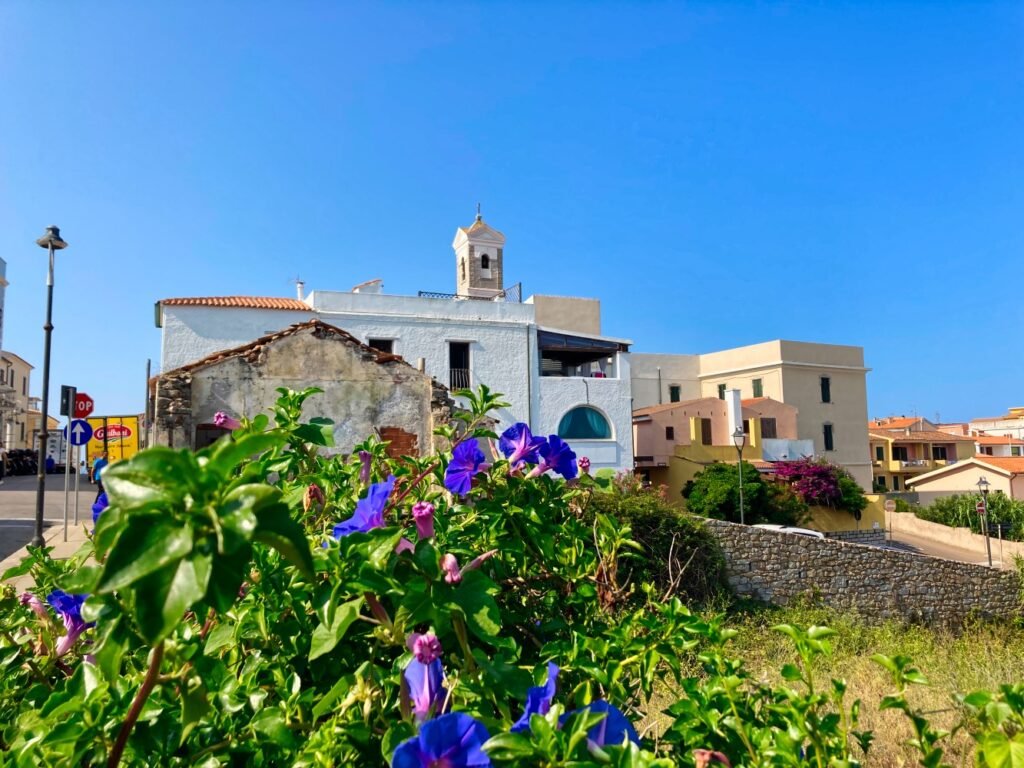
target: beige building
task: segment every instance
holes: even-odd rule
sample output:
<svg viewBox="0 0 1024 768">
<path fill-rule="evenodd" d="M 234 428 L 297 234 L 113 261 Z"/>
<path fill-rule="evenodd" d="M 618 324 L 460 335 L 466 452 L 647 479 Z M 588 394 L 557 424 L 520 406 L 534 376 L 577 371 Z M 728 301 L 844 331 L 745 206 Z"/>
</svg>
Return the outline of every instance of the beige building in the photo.
<svg viewBox="0 0 1024 768">
<path fill-rule="evenodd" d="M 8 351 L 2 351 L 0 355 L 0 439 L 8 450 L 29 449 L 34 448 L 29 416 L 30 407 L 29 402 L 30 379 L 33 366 L 19 356 Z"/>
<path fill-rule="evenodd" d="M 976 456 L 955 464 L 942 467 L 910 479 L 907 484 L 910 489 L 918 493 L 920 505 L 928 505 L 936 498 L 955 495 L 974 494 L 979 493 L 978 482 L 982 477 L 988 482 L 990 493 L 1002 493 L 1016 500 L 1024 499 L 1024 457 L 1008 457 Z"/>
<path fill-rule="evenodd" d="M 938 430 L 934 423 L 919 417 L 890 417 L 870 422 L 868 426 L 874 485 L 878 492 L 910 490 L 910 482 L 915 477 L 971 458 L 975 452 L 975 438 Z"/>
<path fill-rule="evenodd" d="M 871 489 L 872 477 L 867 428 L 866 369 L 862 347 L 778 340 L 701 355 L 649 355 L 635 352 L 631 356 L 633 409 L 709 396 L 723 400 L 728 389 L 739 389 L 744 399 L 767 397 L 795 407 L 797 411 L 797 433 L 800 438 L 813 440 L 815 454 L 846 468 L 864 489 Z"/>
</svg>

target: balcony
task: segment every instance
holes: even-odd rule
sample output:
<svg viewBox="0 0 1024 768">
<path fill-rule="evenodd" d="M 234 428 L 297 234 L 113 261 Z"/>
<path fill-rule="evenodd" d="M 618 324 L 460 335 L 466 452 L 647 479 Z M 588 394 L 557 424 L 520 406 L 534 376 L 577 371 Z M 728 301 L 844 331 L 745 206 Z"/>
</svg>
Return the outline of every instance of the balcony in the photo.
<svg viewBox="0 0 1024 768">
<path fill-rule="evenodd" d="M 469 389 L 471 385 L 470 369 L 466 368 L 450 368 L 450 390 L 465 389 Z"/>
</svg>

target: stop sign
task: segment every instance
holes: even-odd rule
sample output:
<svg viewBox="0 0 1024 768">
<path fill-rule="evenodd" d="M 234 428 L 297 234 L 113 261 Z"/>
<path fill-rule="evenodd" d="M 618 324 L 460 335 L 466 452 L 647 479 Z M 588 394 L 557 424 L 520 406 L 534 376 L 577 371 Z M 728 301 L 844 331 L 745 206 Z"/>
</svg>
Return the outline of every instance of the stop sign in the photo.
<svg viewBox="0 0 1024 768">
<path fill-rule="evenodd" d="M 94 407 L 94 401 L 88 394 L 81 392 L 76 393 L 74 418 L 84 419 L 93 413 Z"/>
<path fill-rule="evenodd" d="M 985 505 L 984 501 L 978 501 L 976 505 L 976 510 L 979 515 L 984 516 L 986 513 Z"/>
</svg>

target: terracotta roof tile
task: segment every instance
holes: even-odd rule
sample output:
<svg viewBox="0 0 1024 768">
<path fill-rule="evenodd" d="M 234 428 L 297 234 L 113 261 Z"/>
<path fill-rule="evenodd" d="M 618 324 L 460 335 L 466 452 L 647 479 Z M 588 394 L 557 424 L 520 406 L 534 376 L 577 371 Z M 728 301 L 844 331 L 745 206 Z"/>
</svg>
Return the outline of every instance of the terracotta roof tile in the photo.
<svg viewBox="0 0 1024 768">
<path fill-rule="evenodd" d="M 990 445 L 994 446 L 1001 445 L 1012 445 L 1019 446 L 1024 445 L 1024 440 L 1019 439 L 1006 436 L 988 435 L 977 435 L 972 437 L 976 442 L 982 445 Z"/>
<path fill-rule="evenodd" d="M 640 408 L 633 410 L 633 416 L 643 416 L 666 411 L 676 408 L 691 406 L 697 403 L 708 401 L 718 401 L 724 403 L 724 401 L 720 401 L 718 397 L 710 397 L 698 398 L 685 401 L 668 403 Z"/>
<path fill-rule="evenodd" d="M 869 437 L 879 439 L 890 439 L 896 442 L 973 442 L 975 438 L 943 432 L 927 430 L 913 430 L 908 434 L 901 430 L 895 430 L 891 431 L 882 429 L 872 428 L 869 431 Z"/>
<path fill-rule="evenodd" d="M 312 307 L 301 300 L 288 298 L 245 296 L 219 296 L 217 297 L 191 297 L 163 299 L 158 303 L 169 306 L 200 306 L 269 309 L 308 311 L 314 311 Z"/>
<path fill-rule="evenodd" d="M 869 428 L 874 429 L 903 429 L 908 427 L 912 427 L 922 421 L 923 417 L 888 417 L 888 418 L 876 420 L 869 422 Z"/>
<path fill-rule="evenodd" d="M 975 459 L 984 463 L 1009 472 L 1013 474 L 1024 474 L 1024 457 L 997 457 L 985 455 L 976 455 Z"/>
</svg>

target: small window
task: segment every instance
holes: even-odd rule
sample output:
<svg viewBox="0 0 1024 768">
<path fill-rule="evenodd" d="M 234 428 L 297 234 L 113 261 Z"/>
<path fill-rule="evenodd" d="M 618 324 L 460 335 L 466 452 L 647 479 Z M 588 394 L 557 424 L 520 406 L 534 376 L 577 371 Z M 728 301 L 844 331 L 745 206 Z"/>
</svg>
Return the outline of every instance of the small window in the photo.
<svg viewBox="0 0 1024 768">
<path fill-rule="evenodd" d="M 23 377 L 23 381 L 22 392 L 23 395 L 27 395 L 27 377 Z"/>
<path fill-rule="evenodd" d="M 393 339 L 379 339 L 369 338 L 367 344 L 372 348 L 382 352 L 390 354 L 393 353 Z"/>
<path fill-rule="evenodd" d="M 465 259 L 461 259 L 461 278 L 464 282 L 466 279 L 466 263 Z"/>
<path fill-rule="evenodd" d="M 946 446 L 932 446 L 932 460 L 939 460 L 943 461 L 947 460 L 947 450 Z"/>
<path fill-rule="evenodd" d="M 1011 449 L 1011 456 L 1021 456 L 1021 447 L 1019 446 L 1012 446 Z"/>
<path fill-rule="evenodd" d="M 763 397 L 763 383 L 762 379 L 758 378 L 752 380 L 752 385 L 753 397 L 758 398 Z"/>
<path fill-rule="evenodd" d="M 748 419 L 743 419 L 742 426 L 744 435 L 750 435 L 750 424 Z"/>
<path fill-rule="evenodd" d="M 993 454 L 993 448 L 991 447 L 985 447 L 983 451 L 984 455 L 992 456 Z"/>
<path fill-rule="evenodd" d="M 611 439 L 612 435 L 610 424 L 604 415 L 594 408 L 586 406 L 579 406 L 566 413 L 561 419 L 558 429 L 558 436 L 567 439 Z"/>
<path fill-rule="evenodd" d="M 490 260 L 489 255 L 485 253 L 481 257 L 481 268 L 484 270 L 490 270 Z"/>
<path fill-rule="evenodd" d="M 700 418 L 701 434 L 701 441 L 703 445 L 712 445 L 712 423 L 710 418 Z"/>
<path fill-rule="evenodd" d="M 824 424 L 823 427 L 824 449 L 827 451 L 834 451 L 833 424 Z"/>
<path fill-rule="evenodd" d="M 876 446 L 875 451 L 875 457 L 877 461 L 884 461 L 884 446 Z"/>
<path fill-rule="evenodd" d="M 893 483 L 893 490 L 898 492 L 900 487 L 899 482 L 899 476 L 895 475 L 894 475 L 892 479 Z"/>
<path fill-rule="evenodd" d="M 725 395 L 727 387 L 727 384 L 723 383 L 718 385 L 718 398 L 725 401 Z"/>
<path fill-rule="evenodd" d="M 675 437 L 674 430 L 674 426 L 665 426 L 665 436 L 666 440 L 674 441 Z"/>
<path fill-rule="evenodd" d="M 831 403 L 830 377 L 823 376 L 820 377 L 821 399 L 823 403 Z"/>
<path fill-rule="evenodd" d="M 670 385 L 669 390 L 669 398 L 671 403 L 680 402 L 681 396 L 681 387 L 678 385 Z"/>
<path fill-rule="evenodd" d="M 470 367 L 470 344 L 466 342 L 459 342 L 451 341 L 449 347 L 450 389 L 466 389 L 471 386 Z"/>
<path fill-rule="evenodd" d="M 883 475 L 876 478 L 876 483 L 879 489 L 886 490 L 887 486 L 886 477 Z"/>
<path fill-rule="evenodd" d="M 777 428 L 776 419 L 773 417 L 764 417 L 760 419 L 761 429 L 761 434 L 763 439 L 777 439 Z"/>
</svg>

